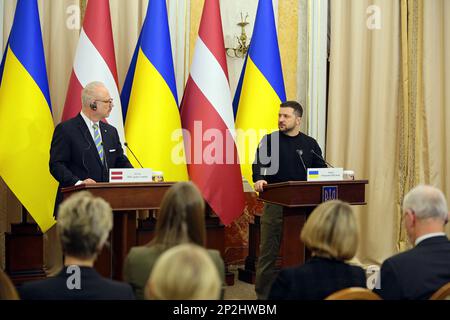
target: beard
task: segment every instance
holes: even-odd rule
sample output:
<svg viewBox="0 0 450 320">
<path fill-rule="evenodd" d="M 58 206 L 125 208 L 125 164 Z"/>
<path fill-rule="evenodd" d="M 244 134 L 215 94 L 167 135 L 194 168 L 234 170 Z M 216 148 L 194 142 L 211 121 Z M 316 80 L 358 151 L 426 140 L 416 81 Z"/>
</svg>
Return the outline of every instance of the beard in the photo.
<svg viewBox="0 0 450 320">
<path fill-rule="evenodd" d="M 280 132 L 287 134 L 295 130 L 296 126 L 295 123 L 291 125 L 289 125 L 285 124 L 287 125 L 281 126 L 280 123 L 278 127 Z"/>
</svg>

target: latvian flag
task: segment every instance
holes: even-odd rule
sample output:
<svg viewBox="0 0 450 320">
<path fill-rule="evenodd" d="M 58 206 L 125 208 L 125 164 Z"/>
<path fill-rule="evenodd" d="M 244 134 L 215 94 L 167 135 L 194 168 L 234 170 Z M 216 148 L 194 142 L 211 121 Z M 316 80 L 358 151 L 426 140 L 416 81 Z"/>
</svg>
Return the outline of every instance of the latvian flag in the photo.
<svg viewBox="0 0 450 320">
<path fill-rule="evenodd" d="M 115 171 L 111 171 L 110 178 L 110 182 L 119 182 L 123 181 L 123 171 L 119 170 L 113 170 Z"/>
<path fill-rule="evenodd" d="M 113 99 L 114 106 L 110 115 L 107 121 L 117 129 L 121 142 L 125 143 L 121 103 L 118 88 L 118 80 L 113 37 L 109 4 L 109 0 L 90 0 L 88 3 L 76 53 L 73 69 L 67 93 L 66 100 L 62 117 L 62 121 L 70 119 L 76 116 L 81 111 L 81 90 L 88 84 L 95 81 L 99 81 L 104 83 L 110 94 Z"/>
<path fill-rule="evenodd" d="M 188 169 L 190 178 L 200 189 L 205 199 L 224 224 L 229 225 L 242 214 L 244 209 L 244 196 L 241 172 L 234 139 L 235 131 L 231 95 L 229 85 L 225 49 L 220 11 L 219 0 L 205 0 L 195 52 L 181 107 L 182 126 L 197 140 L 186 147 L 186 153 L 192 155 L 196 153 L 196 144 L 209 132 L 219 132 L 223 141 L 231 142 L 230 146 L 225 144 L 215 150 L 215 155 L 220 161 L 211 162 L 204 158 L 199 163 L 189 162 Z M 204 143 L 200 150 L 202 155 L 208 154 L 208 144 Z M 201 124 L 201 134 L 195 136 L 196 124 Z"/>
</svg>

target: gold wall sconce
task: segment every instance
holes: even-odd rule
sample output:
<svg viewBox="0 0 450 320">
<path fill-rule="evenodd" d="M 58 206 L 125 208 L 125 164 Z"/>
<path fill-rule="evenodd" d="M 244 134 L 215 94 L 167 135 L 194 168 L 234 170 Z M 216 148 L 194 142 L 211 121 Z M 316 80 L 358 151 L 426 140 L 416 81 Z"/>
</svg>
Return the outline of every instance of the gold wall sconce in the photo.
<svg viewBox="0 0 450 320">
<path fill-rule="evenodd" d="M 248 14 L 246 15 L 245 20 L 241 11 L 241 21 L 237 25 L 242 28 L 241 29 L 241 35 L 236 37 L 238 41 L 238 44 L 236 48 L 224 48 L 226 49 L 226 53 L 229 57 L 236 58 L 245 58 L 246 55 L 248 51 L 250 43 L 246 44 L 248 40 L 250 42 L 245 31 L 246 26 L 250 24 L 247 22 Z"/>
</svg>

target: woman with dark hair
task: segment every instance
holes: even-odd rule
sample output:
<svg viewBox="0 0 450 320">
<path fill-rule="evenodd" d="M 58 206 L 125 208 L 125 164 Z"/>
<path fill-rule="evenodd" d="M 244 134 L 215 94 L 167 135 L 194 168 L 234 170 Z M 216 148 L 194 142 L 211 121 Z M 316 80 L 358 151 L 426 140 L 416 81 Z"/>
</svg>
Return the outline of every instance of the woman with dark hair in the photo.
<svg viewBox="0 0 450 320">
<path fill-rule="evenodd" d="M 144 299 L 144 289 L 151 272 L 156 261 L 163 252 L 179 244 L 190 243 L 204 247 L 206 243 L 205 210 L 205 204 L 200 192 L 196 186 L 190 182 L 180 182 L 171 187 L 164 196 L 157 219 L 154 239 L 144 246 L 135 247 L 131 249 L 126 259 L 124 269 L 124 278 L 133 288 L 137 299 Z M 207 250 L 217 268 L 223 283 L 225 278 L 224 263 L 219 252 L 216 250 Z"/>
</svg>

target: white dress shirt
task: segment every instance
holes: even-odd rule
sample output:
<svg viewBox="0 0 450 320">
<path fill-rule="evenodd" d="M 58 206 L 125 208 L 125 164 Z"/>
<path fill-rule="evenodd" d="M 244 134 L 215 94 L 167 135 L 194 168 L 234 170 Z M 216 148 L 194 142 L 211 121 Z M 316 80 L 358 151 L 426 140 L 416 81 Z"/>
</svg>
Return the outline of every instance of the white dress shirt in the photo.
<svg viewBox="0 0 450 320">
<path fill-rule="evenodd" d="M 432 233 L 426 234 L 416 239 L 415 243 L 415 247 L 416 246 L 421 242 L 427 239 L 434 237 L 442 236 L 446 236 L 446 234 L 442 232 L 438 232 L 436 233 Z"/>
<path fill-rule="evenodd" d="M 99 122 L 94 122 L 91 120 L 81 111 L 81 115 L 87 126 L 91 135 L 93 140 L 95 141 L 94 130 L 93 125 L 95 124 L 98 126 L 100 135 L 102 140 L 101 132 Z"/>
</svg>

